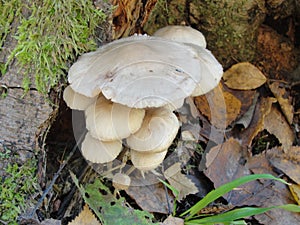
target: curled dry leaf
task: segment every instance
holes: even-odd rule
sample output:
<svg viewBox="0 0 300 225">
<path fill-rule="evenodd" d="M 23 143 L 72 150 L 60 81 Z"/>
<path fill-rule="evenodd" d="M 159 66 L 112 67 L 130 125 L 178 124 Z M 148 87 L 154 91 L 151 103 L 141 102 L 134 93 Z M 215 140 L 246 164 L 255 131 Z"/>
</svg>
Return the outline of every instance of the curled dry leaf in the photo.
<svg viewBox="0 0 300 225">
<path fill-rule="evenodd" d="M 291 104 L 291 100 L 288 98 L 288 94 L 285 88 L 280 86 L 280 83 L 278 82 L 274 82 L 271 84 L 269 84 L 269 87 L 272 92 L 276 98 L 279 104 L 281 109 L 289 124 L 292 124 L 294 112 L 293 107 Z"/>
<path fill-rule="evenodd" d="M 178 189 L 179 193 L 178 199 L 179 201 L 186 197 L 189 194 L 194 194 L 198 192 L 198 188 L 196 186 L 185 174 L 181 173 L 181 170 L 180 163 L 175 163 L 175 164 L 171 166 L 167 169 L 165 170 L 164 175 L 172 187 L 173 186 L 177 191 Z"/>
<path fill-rule="evenodd" d="M 248 146 L 250 146 L 253 139 L 256 135 L 264 129 L 264 119 L 267 114 L 271 111 L 272 104 L 276 102 L 276 100 L 277 99 L 268 97 L 269 98 L 261 98 L 258 102 L 255 109 L 252 120 L 248 128 L 237 134 L 238 138 L 242 140 L 242 144 Z"/>
<path fill-rule="evenodd" d="M 234 65 L 226 71 L 223 75 L 223 81 L 224 79 L 226 85 L 230 88 L 240 90 L 248 90 L 255 89 L 262 85 L 266 82 L 266 78 L 260 70 L 256 67 L 250 63 L 246 62 L 242 62 Z"/>
<path fill-rule="evenodd" d="M 222 85 L 220 84 L 211 91 L 205 95 L 199 96 L 195 98 L 195 103 L 200 112 L 208 118 L 212 125 L 216 127 L 221 129 L 225 129 L 229 125 L 236 119 L 240 112 L 241 106 L 242 104 L 240 100 L 230 93 L 226 91 L 222 90 Z"/>
<path fill-rule="evenodd" d="M 270 112 L 265 116 L 264 121 L 264 127 L 262 128 L 266 129 L 269 133 L 274 134 L 282 145 L 285 151 L 288 151 L 291 146 L 292 146 L 294 139 L 294 134 L 290 126 L 285 119 L 279 110 L 273 105 Z"/>
<path fill-rule="evenodd" d="M 89 208 L 87 204 L 86 204 L 83 209 L 76 218 L 72 221 L 67 224 L 70 225 L 101 225 L 101 224 L 96 218 L 92 212 Z"/>
</svg>

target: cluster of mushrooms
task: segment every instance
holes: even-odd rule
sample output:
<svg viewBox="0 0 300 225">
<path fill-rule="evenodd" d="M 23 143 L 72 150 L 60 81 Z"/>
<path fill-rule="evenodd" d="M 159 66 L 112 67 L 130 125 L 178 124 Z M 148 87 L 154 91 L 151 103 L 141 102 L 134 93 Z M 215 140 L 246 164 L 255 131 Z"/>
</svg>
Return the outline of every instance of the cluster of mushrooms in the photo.
<svg viewBox="0 0 300 225">
<path fill-rule="evenodd" d="M 154 169 L 164 160 L 168 149 L 177 135 L 180 123 L 173 111 L 181 107 L 186 97 L 203 95 L 218 85 L 223 73 L 222 66 L 206 48 L 205 38 L 199 31 L 187 26 L 168 26 L 157 31 L 153 36 L 137 35 L 114 41 L 101 47 L 94 52 L 84 54 L 71 66 L 68 76 L 69 85 L 64 91 L 63 97 L 69 107 L 76 110 L 84 110 L 85 114 L 87 133 L 81 147 L 82 154 L 88 160 L 94 163 L 104 163 L 112 161 L 119 155 L 125 144 L 130 150 L 130 158 L 133 165 L 141 171 L 146 171 Z"/>
</svg>

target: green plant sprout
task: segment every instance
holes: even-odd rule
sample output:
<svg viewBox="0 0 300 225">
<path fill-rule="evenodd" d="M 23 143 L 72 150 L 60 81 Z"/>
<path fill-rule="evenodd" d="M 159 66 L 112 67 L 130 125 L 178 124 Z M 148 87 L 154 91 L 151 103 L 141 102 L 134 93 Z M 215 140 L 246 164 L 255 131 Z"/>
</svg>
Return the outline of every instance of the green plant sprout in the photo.
<svg viewBox="0 0 300 225">
<path fill-rule="evenodd" d="M 223 185 L 210 192 L 202 199 L 189 209 L 180 215 L 180 217 L 185 217 L 185 225 L 190 225 L 199 224 L 197 225 L 206 224 L 204 225 L 223 224 L 227 225 L 236 224 L 242 224 L 246 225 L 246 222 L 242 219 L 244 218 L 259 214 L 264 213 L 272 209 L 278 208 L 293 212 L 300 212 L 300 206 L 292 204 L 289 204 L 277 206 L 272 206 L 264 208 L 254 207 L 244 207 L 236 209 L 231 210 L 227 212 L 215 215 L 208 215 L 204 214 L 198 215 L 198 211 L 199 212 L 208 205 L 216 200 L 225 194 L 237 187 L 244 184 L 257 179 L 272 179 L 287 184 L 283 179 L 277 178 L 269 174 L 254 174 L 239 178 Z M 175 197 L 179 195 L 178 191 L 173 187 L 165 182 L 166 181 L 160 181 L 164 184 L 174 193 Z M 174 214 L 176 209 L 175 208 L 173 214 Z"/>
</svg>

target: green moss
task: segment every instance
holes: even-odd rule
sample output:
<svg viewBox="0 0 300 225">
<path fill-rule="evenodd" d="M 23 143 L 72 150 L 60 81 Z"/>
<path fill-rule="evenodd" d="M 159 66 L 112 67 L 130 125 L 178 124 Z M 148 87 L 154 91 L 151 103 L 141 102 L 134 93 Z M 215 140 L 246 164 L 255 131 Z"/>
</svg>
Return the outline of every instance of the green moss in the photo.
<svg viewBox="0 0 300 225">
<path fill-rule="evenodd" d="M 32 159 L 26 161 L 22 166 L 16 163 L 8 164 L 5 169 L 5 176 L 1 178 L 0 185 L 0 220 L 10 225 L 18 224 L 17 221 L 19 214 L 24 211 L 26 206 L 28 205 L 28 196 L 29 196 L 36 192 L 37 180 L 36 175 L 36 165 L 37 161 Z M 8 159 L 11 155 L 11 151 L 6 149 L 6 152 L 0 154 L 0 160 Z"/>
<path fill-rule="evenodd" d="M 17 45 L 11 53 L 6 64 L 7 67 L 16 58 L 20 70 L 24 76 L 22 77 L 25 90 L 27 90 L 33 85 L 29 82 L 34 79 L 37 90 L 42 93 L 47 94 L 50 88 L 55 86 L 66 73 L 70 64 L 75 61 L 76 57 L 84 52 L 94 50 L 96 47 L 95 33 L 97 28 L 104 20 L 106 16 L 101 10 L 95 8 L 91 1 L 75 0 L 65 1 L 58 0 L 29 1 L 20 5 L 16 3 L 16 8 L 8 8 L 9 14 L 13 16 L 13 11 L 23 12 L 15 37 L 17 41 Z M 6 1 L 6 4 L 12 4 L 19 1 L 16 0 Z M 9 23 L 6 24 L 5 32 L 9 31 Z M 24 12 L 29 12 L 30 16 L 26 17 Z M 2 42 L 5 37 L 3 35 Z"/>
</svg>

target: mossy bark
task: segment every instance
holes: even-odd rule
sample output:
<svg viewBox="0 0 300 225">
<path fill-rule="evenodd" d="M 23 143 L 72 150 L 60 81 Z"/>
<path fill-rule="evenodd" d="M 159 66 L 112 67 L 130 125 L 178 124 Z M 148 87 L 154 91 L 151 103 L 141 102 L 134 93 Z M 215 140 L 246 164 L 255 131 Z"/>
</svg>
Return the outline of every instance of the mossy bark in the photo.
<svg viewBox="0 0 300 225">
<path fill-rule="evenodd" d="M 255 54 L 256 39 L 258 28 L 264 20 L 266 11 L 264 1 L 246 0 L 223 0 L 219 1 L 205 0 L 193 0 L 189 1 L 185 0 L 170 0 L 166 1 L 160 0 L 157 5 L 144 29 L 151 34 L 158 28 L 167 25 L 180 24 L 189 25 L 201 31 L 207 39 L 208 47 L 223 65 L 225 68 L 237 61 L 251 61 Z"/>
</svg>

